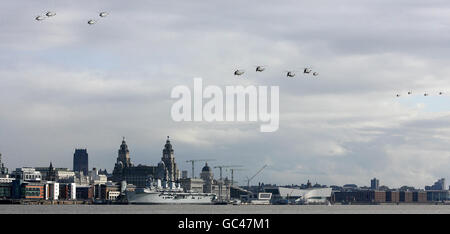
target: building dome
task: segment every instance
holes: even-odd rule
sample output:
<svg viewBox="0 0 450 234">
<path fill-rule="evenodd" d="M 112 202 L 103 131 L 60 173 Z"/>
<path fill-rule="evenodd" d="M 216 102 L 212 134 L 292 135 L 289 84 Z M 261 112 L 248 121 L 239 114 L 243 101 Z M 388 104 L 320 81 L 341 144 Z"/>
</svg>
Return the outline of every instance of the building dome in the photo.
<svg viewBox="0 0 450 234">
<path fill-rule="evenodd" d="M 211 169 L 208 165 L 206 161 L 204 168 L 203 166 L 202 171 L 203 172 L 211 172 Z"/>
</svg>

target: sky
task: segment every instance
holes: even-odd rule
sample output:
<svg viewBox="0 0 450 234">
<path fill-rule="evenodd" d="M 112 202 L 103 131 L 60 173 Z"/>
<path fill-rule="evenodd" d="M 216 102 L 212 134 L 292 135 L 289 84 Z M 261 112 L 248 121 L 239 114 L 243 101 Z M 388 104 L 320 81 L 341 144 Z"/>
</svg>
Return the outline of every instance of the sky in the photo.
<svg viewBox="0 0 450 234">
<path fill-rule="evenodd" d="M 450 84 L 449 77 L 450 1 L 388 0 L 320 0 L 314 1 L 292 0 L 269 1 L 261 0 L 124 1 L 116 0 L 38 0 L 2 0 L 0 5 L 0 152 L 9 170 L 24 166 L 47 166 L 51 161 L 55 167 L 72 168 L 74 148 L 88 148 L 89 167 L 105 168 L 111 173 L 123 135 L 127 140 L 133 164 L 155 165 L 160 161 L 166 137 L 171 137 L 177 163 L 182 170 L 191 170 L 190 159 L 216 159 L 210 165 L 242 165 L 243 170 L 235 173 L 236 180 L 242 184 L 265 164 L 269 165 L 251 183 L 300 184 L 310 181 L 328 185 L 356 184 L 369 187 L 371 178 L 377 177 L 382 185 L 393 187 L 407 185 L 422 188 L 441 178 L 450 179 Z M 201 77 L 205 86 L 250 85 L 280 86 L 280 126 L 278 132 L 260 133 L 260 123 L 244 122 L 174 122 L 169 113 L 175 100 L 170 98 L 172 88 L 178 85 L 193 87 L 193 77 Z M 284 71 L 301 69 L 309 65 L 320 74 L 316 80 L 300 74 L 295 79 L 286 79 Z M 49 10 L 57 15 L 39 22 L 33 19 Z M 89 19 L 96 19 L 102 10 L 110 13 L 93 25 L 86 24 Z M 243 78 L 235 78 L 232 73 L 238 68 L 247 70 Z M 267 65 L 267 70 L 262 73 L 253 72 L 255 65 Z M 196 165 L 196 175 L 200 172 L 202 162 Z"/>
</svg>

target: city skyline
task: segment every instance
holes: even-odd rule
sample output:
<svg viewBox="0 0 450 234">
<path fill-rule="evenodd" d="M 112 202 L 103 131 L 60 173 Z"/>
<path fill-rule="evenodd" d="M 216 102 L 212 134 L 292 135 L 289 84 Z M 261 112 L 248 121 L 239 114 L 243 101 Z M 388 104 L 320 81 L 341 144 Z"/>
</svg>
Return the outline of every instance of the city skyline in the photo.
<svg viewBox="0 0 450 234">
<path fill-rule="evenodd" d="M 50 161 L 57 167 L 72 168 L 74 149 L 87 147 L 90 167 L 105 168 L 111 173 L 117 156 L 116 151 L 123 136 L 127 137 L 131 158 L 135 164 L 157 165 L 166 135 L 171 135 L 180 169 L 191 171 L 186 159 L 215 158 L 214 164 L 242 164 L 247 170 L 236 174 L 242 184 L 244 176 L 252 174 L 265 164 L 270 165 L 257 178 L 268 183 L 293 184 L 310 181 L 329 185 L 351 183 L 367 186 L 373 177 L 380 178 L 380 185 L 395 187 L 406 185 L 423 188 L 440 178 L 450 178 L 449 111 L 450 85 L 446 79 L 449 75 L 448 40 L 450 3 L 442 1 L 424 2 L 415 0 L 363 2 L 355 0 L 310 2 L 288 0 L 276 1 L 209 1 L 181 2 L 177 1 L 151 2 L 140 0 L 125 4 L 119 0 L 81 1 L 65 3 L 57 1 L 2 1 L 0 12 L 0 80 L 0 152 L 6 167 L 11 169 L 26 166 L 47 166 Z M 280 114 L 279 129 L 271 134 L 258 132 L 259 124 L 246 122 L 174 122 L 169 115 L 174 100 L 169 97 L 171 89 L 179 84 L 192 87 L 193 77 L 201 77 L 205 85 L 275 85 L 280 87 Z M 305 64 L 321 71 L 318 79 L 310 79 L 299 74 L 296 79 L 286 79 L 280 71 L 301 69 Z M 239 78 L 233 77 L 234 70 L 241 67 L 251 68 L 260 63 L 268 66 L 263 73 L 248 72 Z M 94 25 L 88 25 L 86 20 L 102 11 L 110 12 L 109 16 Z M 38 22 L 33 18 L 49 9 L 57 13 L 51 19 Z M 395 94 L 413 91 L 414 95 L 397 98 Z"/>
<path fill-rule="evenodd" d="M 440 178 L 435 181 L 433 185 L 426 185 L 423 187 L 416 187 L 408 185 L 402 185 L 398 187 L 392 187 L 387 184 L 380 184 L 378 179 L 375 177 L 371 179 L 369 185 L 365 184 L 343 183 L 345 184 L 323 184 L 315 180 L 313 185 L 309 179 L 308 178 L 307 182 L 303 181 L 299 181 L 298 183 L 284 184 L 277 184 L 277 186 L 293 186 L 314 185 L 317 184 L 322 186 L 333 187 L 333 186 L 344 187 L 347 185 L 355 185 L 361 188 L 369 188 L 373 190 L 377 190 L 382 187 L 385 187 L 381 190 L 387 189 L 399 189 L 405 187 L 414 187 L 414 189 L 423 190 L 445 190 L 450 189 L 446 187 L 445 178 Z M 199 160 L 200 164 L 197 164 L 198 171 L 194 171 L 196 178 L 201 177 L 202 172 L 200 168 L 202 168 L 209 163 L 215 168 L 214 165 L 215 159 L 210 158 L 209 160 Z M 67 168 L 75 172 L 81 170 L 75 168 L 75 165 L 79 163 L 79 158 L 74 157 L 80 153 L 86 154 L 86 160 L 87 160 L 87 149 L 75 149 L 72 168 L 66 167 L 61 168 Z M 188 171 L 189 168 L 182 168 L 179 172 L 181 176 L 181 172 L 187 172 L 188 178 L 192 178 L 192 173 Z M 108 171 L 109 167 L 97 167 L 93 166 L 92 170 L 104 170 Z M 122 142 L 119 148 L 119 155 L 123 145 L 128 146 L 125 142 L 125 137 L 123 137 Z M 156 164 L 145 164 L 139 163 L 135 165 L 145 166 L 156 167 Z M 131 166 L 135 166 L 130 155 L 128 155 L 128 162 Z M 239 183 L 240 181 L 235 174 L 234 180 L 240 184 L 240 186 L 244 186 L 246 183 Z M 166 145 L 164 146 L 163 155 L 169 142 L 170 145 L 169 136 L 167 136 Z M 46 167 L 26 166 L 25 168 L 44 168 Z M 266 184 L 272 184 L 262 181 L 253 182 L 257 184 L 261 183 Z M 0 166 L 4 166 L 4 162 L 1 160 L 1 152 L 0 154 Z M 87 176 L 91 169 L 86 168 L 83 170 L 90 170 L 83 173 Z M 229 179 L 228 174 L 224 173 L 222 177 Z M 112 176 L 114 171 L 112 169 L 107 173 Z M 190 165 L 191 161 L 184 161 Z M 89 161 L 84 161 L 87 167 L 88 162 Z M 52 162 L 50 162 L 50 167 L 52 167 Z M 239 168 L 241 170 L 245 170 L 247 169 Z M 24 168 L 25 167 L 20 167 L 16 169 Z M 256 184 L 251 184 L 252 187 Z M 203 161 L 205 165 L 201 164 Z M 239 167 L 243 165 L 237 165 Z M 225 172 L 227 172 L 226 168 Z M 7 167 L 4 168 L 8 169 Z M 220 171 L 219 169 L 216 170 Z"/>
</svg>

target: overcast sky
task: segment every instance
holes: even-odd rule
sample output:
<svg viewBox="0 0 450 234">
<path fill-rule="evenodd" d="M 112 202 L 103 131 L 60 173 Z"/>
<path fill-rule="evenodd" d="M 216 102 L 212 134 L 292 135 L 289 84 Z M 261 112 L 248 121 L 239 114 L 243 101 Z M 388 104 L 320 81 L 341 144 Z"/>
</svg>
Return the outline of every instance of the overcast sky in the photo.
<svg viewBox="0 0 450 234">
<path fill-rule="evenodd" d="M 380 178 L 380 183 L 392 187 L 407 185 L 423 188 L 442 177 L 450 179 L 450 84 L 449 80 L 450 70 L 450 1 L 389 0 L 319 0 L 315 1 L 209 0 L 175 1 L 69 0 L 1 0 L 0 7 L 0 152 L 7 167 L 47 166 L 51 160 L 54 166 L 71 168 L 74 148 L 88 148 L 90 167 L 105 168 L 112 172 L 122 136 L 126 136 L 133 164 L 156 165 L 160 160 L 166 136 L 171 136 L 177 162 L 181 168 L 190 171 L 190 165 L 185 160 L 208 158 L 217 159 L 211 165 L 243 165 L 246 170 L 235 173 L 240 184 L 265 164 L 269 165 L 253 182 L 285 184 L 301 184 L 309 180 L 327 185 L 352 183 L 370 186 L 370 178 Z M 193 86 L 193 77 L 202 77 L 204 85 L 276 85 L 280 87 L 280 129 L 273 133 L 259 133 L 259 123 L 220 123 L 174 122 L 169 113 L 175 100 L 170 98 L 171 89 L 177 85 Z M 318 79 L 308 79 L 302 75 L 295 79 L 285 79 L 284 70 L 301 70 L 306 64 L 321 73 Z M 55 17 L 38 22 L 33 19 L 49 10 L 56 12 Z M 111 14 L 94 25 L 86 24 L 89 19 L 97 19 L 102 10 Z M 232 76 L 235 68 L 246 69 L 245 79 L 238 79 Z M 252 72 L 257 64 L 268 65 L 264 73 Z M 203 165 L 197 164 L 196 175 Z M 410 90 L 414 95 L 405 95 Z"/>
</svg>

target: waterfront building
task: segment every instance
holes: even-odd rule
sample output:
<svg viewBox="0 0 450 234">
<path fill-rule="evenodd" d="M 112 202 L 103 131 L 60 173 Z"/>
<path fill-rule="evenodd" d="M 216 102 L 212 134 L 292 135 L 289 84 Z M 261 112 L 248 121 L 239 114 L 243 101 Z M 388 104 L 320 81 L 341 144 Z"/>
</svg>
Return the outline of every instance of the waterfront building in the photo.
<svg viewBox="0 0 450 234">
<path fill-rule="evenodd" d="M 8 177 L 8 168 L 5 167 L 3 162 L 2 161 L 2 155 L 0 152 L 0 178 L 4 178 Z"/>
<path fill-rule="evenodd" d="M 427 196 L 427 201 L 432 202 L 441 202 L 445 201 L 450 200 L 450 192 L 447 190 L 428 190 L 427 192 L 426 190 Z"/>
<path fill-rule="evenodd" d="M 413 191 L 402 190 L 396 191 L 392 190 L 388 191 L 364 190 L 357 191 L 350 191 L 334 192 L 334 202 L 347 203 L 412 203 L 442 202 L 450 199 L 449 191 L 443 190 L 430 191 L 412 190 Z"/>
<path fill-rule="evenodd" d="M 126 181 L 127 183 L 135 185 L 135 186 L 140 188 L 145 187 L 147 186 L 149 181 L 153 178 L 156 172 L 156 167 L 153 166 L 139 165 L 138 166 L 128 167 L 122 169 L 121 177 L 122 179 L 114 181 L 115 182 Z"/>
<path fill-rule="evenodd" d="M 87 185 L 89 186 L 83 185 L 85 186 L 78 186 L 77 184 L 76 189 L 76 199 L 79 200 L 92 200 L 94 197 L 94 188 L 95 187 Z"/>
<path fill-rule="evenodd" d="M 334 202 L 345 203 L 383 203 L 387 201 L 387 199 L 392 200 L 392 199 L 396 200 L 396 197 L 392 198 L 392 194 L 387 195 L 385 191 L 365 190 L 354 190 L 352 191 L 348 191 L 334 192 L 333 194 L 333 198 Z"/>
<path fill-rule="evenodd" d="M 398 191 L 388 191 L 384 192 L 386 193 L 386 202 L 391 203 L 396 203 L 400 202 L 400 192 Z"/>
<path fill-rule="evenodd" d="M 214 176 L 212 171 L 207 162 L 206 161 L 204 168 L 203 166 L 202 171 L 200 174 L 200 178 L 204 181 L 203 190 L 204 193 L 212 193 L 213 189 L 213 184 Z"/>
<path fill-rule="evenodd" d="M 59 200 L 76 200 L 76 184 L 74 183 L 63 183 L 59 184 Z"/>
<path fill-rule="evenodd" d="M 371 191 L 371 201 L 375 203 L 385 203 L 386 201 L 386 192 L 384 191 L 378 191 L 374 190 L 376 191 Z"/>
<path fill-rule="evenodd" d="M 22 187 L 22 194 L 21 198 L 26 199 L 43 199 L 44 197 L 45 190 L 44 188 L 44 184 L 40 183 L 24 183 Z"/>
<path fill-rule="evenodd" d="M 59 187 L 59 183 L 58 183 L 54 181 L 47 181 L 45 184 L 45 190 L 44 188 L 45 194 L 45 200 L 58 200 L 59 196 L 60 189 Z"/>
<path fill-rule="evenodd" d="M 52 165 L 51 161 L 48 169 L 48 172 L 47 172 L 45 177 L 44 178 L 48 181 L 57 181 L 56 174 L 56 172 Z"/>
<path fill-rule="evenodd" d="M 112 182 L 108 182 L 103 184 L 99 184 L 95 185 L 95 199 L 99 200 L 108 201 L 115 201 L 120 196 L 121 192 L 121 184 Z"/>
<path fill-rule="evenodd" d="M 135 166 L 131 163 L 130 152 L 127 144 L 124 137 L 123 140 L 118 151 L 118 155 L 111 179 L 114 182 L 120 182 L 125 181 L 129 184 L 132 184 L 138 187 L 145 187 L 150 179 L 154 177 L 156 173 L 156 167 L 152 166 L 148 166 L 142 165 Z"/>
<path fill-rule="evenodd" d="M 29 182 L 37 181 L 41 181 L 42 179 L 41 173 L 33 168 L 29 167 L 23 167 L 21 168 L 17 168 L 15 169 L 17 170 L 13 171 L 12 175 L 16 180 L 31 181 Z"/>
<path fill-rule="evenodd" d="M 75 180 L 75 172 L 72 171 L 67 168 L 57 168 L 53 167 L 51 163 L 49 167 L 34 167 L 35 170 L 41 173 L 42 178 L 49 181 L 56 181 L 62 183 L 73 183 Z"/>
<path fill-rule="evenodd" d="M 331 185 L 330 188 L 332 188 L 332 191 L 343 191 L 343 187 L 335 185 Z"/>
<path fill-rule="evenodd" d="M 36 182 L 31 182 L 18 179 L 17 179 L 12 182 L 12 190 L 11 197 L 17 199 L 32 199 L 43 200 L 45 197 L 45 185 L 44 183 Z"/>
<path fill-rule="evenodd" d="M 332 189 L 330 188 L 318 188 L 298 189 L 292 188 L 278 187 L 276 192 L 274 193 L 278 199 L 283 199 L 294 202 L 298 203 L 313 204 L 323 204 L 331 199 L 331 195 Z"/>
<path fill-rule="evenodd" d="M 92 172 L 91 170 L 90 180 L 90 184 L 94 184 L 92 185 L 99 184 L 105 184 L 107 181 L 107 176 L 103 174 L 99 174 L 99 171 L 95 168 L 93 168 Z"/>
<path fill-rule="evenodd" d="M 216 198 L 219 200 L 229 200 L 231 196 L 231 190 L 230 192 L 231 185 L 231 181 L 226 178 L 222 181 L 218 180 L 213 180 L 211 186 L 211 191 L 210 193 L 216 194 Z"/>
<path fill-rule="evenodd" d="M 231 185 L 233 186 L 230 186 L 230 199 L 239 199 L 243 196 L 249 197 L 252 193 L 251 192 L 240 187 L 235 185 Z M 272 192 L 271 188 L 266 188 L 268 189 L 264 189 L 265 191 L 263 192 L 269 192 L 273 194 L 273 190 Z"/>
<path fill-rule="evenodd" d="M 446 185 L 445 178 L 442 178 L 437 181 L 431 186 L 425 186 L 425 190 L 446 190 Z"/>
<path fill-rule="evenodd" d="M 180 178 L 179 171 L 175 162 L 174 151 L 168 135 L 167 137 L 166 143 L 163 150 L 163 155 L 161 159 L 161 160 L 164 164 L 167 177 L 168 181 L 176 181 Z"/>
<path fill-rule="evenodd" d="M 89 176 L 84 174 L 83 171 L 77 171 L 76 173 L 75 171 L 74 183 L 75 183 L 79 186 L 88 186 L 90 182 L 90 180 Z"/>
<path fill-rule="evenodd" d="M 6 199 L 11 198 L 12 194 L 12 183 L 4 183 L 0 182 L 0 199 Z"/>
<path fill-rule="evenodd" d="M 121 194 L 120 191 L 110 191 L 107 193 L 107 197 L 106 200 L 110 201 L 114 201 L 118 200 Z"/>
<path fill-rule="evenodd" d="M 411 203 L 413 200 L 413 192 L 411 191 L 400 191 L 399 195 L 400 201 L 401 202 Z"/>
<path fill-rule="evenodd" d="M 56 172 L 56 180 L 61 183 L 73 183 L 75 179 L 75 173 L 67 168 L 55 168 Z"/>
<path fill-rule="evenodd" d="M 98 174 L 100 175 L 104 175 L 108 176 L 109 175 L 106 169 L 102 170 L 103 169 L 99 169 Z"/>
<path fill-rule="evenodd" d="M 111 180 L 114 182 L 120 182 L 125 181 L 129 184 L 133 184 L 137 187 L 143 187 L 147 186 L 149 181 L 153 179 L 160 179 L 165 181 L 169 181 L 177 182 L 180 178 L 180 172 L 175 161 L 174 152 L 172 145 L 168 136 L 163 150 L 163 154 L 161 160 L 157 166 L 150 166 L 142 165 L 134 166 L 131 161 L 130 152 L 126 143 L 125 138 L 123 140 L 119 150 L 117 159 L 112 175 Z"/>
<path fill-rule="evenodd" d="M 73 171 L 75 172 L 79 172 L 81 171 L 85 174 L 83 175 L 88 175 L 88 167 L 89 169 L 88 162 L 88 156 L 87 149 L 75 149 L 75 151 L 73 159 Z"/>
<path fill-rule="evenodd" d="M 15 178 L 9 177 L 2 177 L 4 178 L 0 177 L 0 183 L 11 183 L 14 179 L 15 181 Z"/>
<path fill-rule="evenodd" d="M 118 151 L 118 155 L 117 159 L 112 175 L 111 180 L 114 182 L 120 182 L 125 181 L 129 184 L 132 184 L 138 187 L 145 187 L 150 179 L 154 177 L 156 173 L 156 167 L 152 166 L 141 165 L 135 166 L 131 163 L 130 153 L 124 137 L 123 140 Z"/>
<path fill-rule="evenodd" d="M 379 188 L 379 180 L 375 178 L 374 177 L 371 181 L 371 189 L 374 190 L 378 190 Z"/>
<path fill-rule="evenodd" d="M 342 189 L 345 191 L 349 191 L 358 190 L 358 186 L 355 184 L 347 184 L 343 185 Z"/>
<path fill-rule="evenodd" d="M 422 203 L 427 202 L 427 193 L 424 191 L 413 191 L 413 196 L 412 200 L 413 202 Z"/>
<path fill-rule="evenodd" d="M 185 192 L 190 192 L 203 193 L 204 183 L 203 179 L 193 178 L 181 178 L 180 181 L 181 189 L 182 187 Z"/>
</svg>

